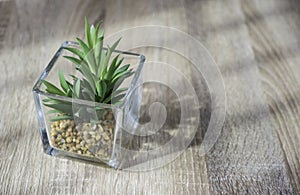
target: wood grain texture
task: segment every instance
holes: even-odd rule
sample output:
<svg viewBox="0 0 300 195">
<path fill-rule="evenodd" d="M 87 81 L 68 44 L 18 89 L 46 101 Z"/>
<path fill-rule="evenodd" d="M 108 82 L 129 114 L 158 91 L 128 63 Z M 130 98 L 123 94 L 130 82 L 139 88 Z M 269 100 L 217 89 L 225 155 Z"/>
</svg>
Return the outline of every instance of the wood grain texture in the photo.
<svg viewBox="0 0 300 195">
<path fill-rule="evenodd" d="M 258 72 L 258 63 L 256 62 L 249 38 L 248 30 L 241 5 L 245 1 L 225 1 L 214 1 L 196 2 L 188 1 L 189 10 L 188 19 L 192 24 L 198 24 L 191 28 L 191 34 L 198 34 L 197 38 L 203 41 L 215 58 L 223 74 L 227 96 L 227 112 L 226 119 L 223 130 L 218 140 L 213 149 L 207 156 L 207 165 L 212 191 L 217 193 L 234 194 L 248 194 L 275 193 L 290 194 L 294 193 L 289 176 L 284 154 L 280 146 L 279 141 L 271 123 L 271 119 L 266 100 L 263 93 Z"/>
<path fill-rule="evenodd" d="M 299 127 L 300 91 L 299 85 L 300 61 L 299 53 L 300 49 L 300 3 L 295 0 L 277 0 L 255 1 L 237 0 L 219 1 L 215 0 L 205 1 L 184 0 L 148 1 L 118 0 L 114 1 L 74 0 L 63 1 L 15 0 L 13 1 L 0 1 L 0 65 L 1 69 L 0 86 L 0 194 L 221 194 L 300 194 L 300 155 L 299 151 L 300 145 Z M 170 26 L 188 33 L 203 43 L 214 57 L 223 76 L 227 98 L 226 121 L 217 142 L 207 155 L 199 156 L 199 146 L 210 118 L 209 92 L 205 87 L 205 82 L 194 76 L 191 70 L 177 65 L 196 85 L 204 87 L 198 93 L 203 106 L 200 110 L 201 120 L 197 139 L 181 156 L 171 163 L 154 170 L 143 172 L 135 172 L 115 170 L 45 155 L 42 151 L 31 88 L 36 79 L 62 42 L 66 40 L 73 40 L 77 36 L 83 37 L 82 27 L 84 15 L 92 21 L 103 19 L 107 35 L 124 29 L 148 24 Z M 148 56 L 174 64 L 186 63 L 178 57 L 167 51 L 156 53 L 152 49 L 144 50 Z"/>
<path fill-rule="evenodd" d="M 0 48 L 4 47 L 3 46 L 4 39 L 7 29 L 8 24 L 9 24 L 11 9 L 13 6 L 12 2 L 0 2 L 0 15 L 1 19 L 0 26 Z"/>
<path fill-rule="evenodd" d="M 299 143 L 299 127 L 298 123 L 299 117 L 299 65 L 300 59 L 298 55 L 299 51 L 299 38 L 300 32 L 298 19 L 300 6 L 299 1 L 287 1 L 283 3 L 279 1 L 268 1 L 262 4 L 254 1 L 255 2 L 246 2 L 242 5 L 245 15 L 254 53 L 257 60 L 263 86 L 264 92 L 267 98 L 270 111 L 272 115 L 271 121 L 280 141 L 280 146 L 284 152 L 287 169 L 289 174 L 296 194 L 300 194 L 299 181 L 300 183 L 299 170 L 300 164 L 298 147 L 300 147 Z"/>
</svg>

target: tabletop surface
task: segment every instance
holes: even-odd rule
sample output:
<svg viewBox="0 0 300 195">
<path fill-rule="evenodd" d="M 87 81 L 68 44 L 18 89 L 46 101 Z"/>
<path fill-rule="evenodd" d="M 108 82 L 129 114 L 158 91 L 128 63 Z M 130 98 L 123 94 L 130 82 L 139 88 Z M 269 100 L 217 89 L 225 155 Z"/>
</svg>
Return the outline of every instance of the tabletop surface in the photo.
<svg viewBox="0 0 300 195">
<path fill-rule="evenodd" d="M 88 0 L 46 1 L 0 0 L 0 65 L 2 73 L 0 79 L 1 92 L 0 101 L 0 194 L 300 194 L 300 128 L 298 124 L 300 120 L 300 56 L 300 0 L 237 0 L 219 1 L 215 0 L 203 1 L 190 0 L 138 1 L 128 0 L 104 1 Z M 32 91 L 33 84 L 63 41 L 72 40 L 77 36 L 82 37 L 84 33 L 83 26 L 85 15 L 92 22 L 103 20 L 107 35 L 136 26 L 155 25 L 171 27 L 186 33 L 202 43 L 215 61 L 222 76 L 226 98 L 226 114 L 222 130 L 212 148 L 200 156 L 198 144 L 192 144 L 175 160 L 156 169 L 144 171 L 131 171 L 117 170 L 66 159 L 49 156 L 43 153 Z M 199 111 L 201 120 L 199 129 L 207 128 L 211 112 L 206 93 L 200 91 L 199 95 L 202 107 Z"/>
</svg>

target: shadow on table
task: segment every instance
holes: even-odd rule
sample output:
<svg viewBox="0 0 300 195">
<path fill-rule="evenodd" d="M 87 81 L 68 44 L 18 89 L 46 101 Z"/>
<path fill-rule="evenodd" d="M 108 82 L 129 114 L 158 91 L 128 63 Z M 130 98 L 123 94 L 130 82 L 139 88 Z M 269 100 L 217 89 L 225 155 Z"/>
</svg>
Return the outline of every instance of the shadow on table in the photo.
<svg viewBox="0 0 300 195">
<path fill-rule="evenodd" d="M 195 106 L 194 97 L 190 94 L 186 94 L 183 98 L 179 98 L 177 94 L 166 85 L 155 83 L 148 83 L 143 86 L 143 105 L 140 110 L 140 116 L 138 119 L 138 124 L 143 125 L 149 123 L 153 123 L 153 127 L 159 127 L 153 131 L 149 130 L 147 135 L 142 135 L 131 129 L 122 131 L 121 146 L 116 150 L 121 150 L 116 152 L 120 161 L 120 168 L 134 170 L 146 170 L 159 167 L 173 160 L 185 150 L 189 147 L 200 147 L 201 144 L 209 124 L 211 112 L 211 102 L 210 93 L 204 78 L 198 76 L 195 80 L 191 80 L 196 95 L 199 102 L 199 106 Z M 163 109 L 151 110 L 151 105 L 158 102 L 165 107 Z M 153 118 L 165 118 L 163 125 L 159 126 L 160 121 L 150 120 Z M 188 110 L 182 107 L 182 101 L 188 104 Z M 189 112 L 190 116 L 185 114 L 184 110 Z M 197 120 L 197 113 L 199 117 Z M 184 117 L 189 116 L 189 118 Z"/>
</svg>

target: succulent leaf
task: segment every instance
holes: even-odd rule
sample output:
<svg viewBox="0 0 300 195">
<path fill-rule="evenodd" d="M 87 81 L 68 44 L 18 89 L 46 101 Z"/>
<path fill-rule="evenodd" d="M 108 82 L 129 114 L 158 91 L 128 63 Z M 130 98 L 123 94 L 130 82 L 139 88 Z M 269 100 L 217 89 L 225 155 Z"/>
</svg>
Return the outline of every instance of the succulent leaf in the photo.
<svg viewBox="0 0 300 195">
<path fill-rule="evenodd" d="M 54 85 L 53 84 L 49 82 L 44 80 L 43 83 L 46 87 L 46 91 L 49 93 L 55 94 L 63 96 L 65 95 L 63 91 L 62 91 Z"/>
<path fill-rule="evenodd" d="M 85 19 L 85 33 L 87 41 L 87 44 L 90 49 L 92 45 L 92 44 L 90 32 L 89 22 L 88 21 L 86 16 Z"/>
<path fill-rule="evenodd" d="M 59 75 L 60 84 L 63 90 L 67 93 L 69 89 L 69 86 L 66 80 L 65 79 L 65 78 L 62 72 L 61 71 L 60 69 L 58 73 Z"/>
<path fill-rule="evenodd" d="M 84 53 L 79 50 L 76 48 L 68 47 L 63 48 L 71 52 L 76 55 L 82 60 L 84 59 Z"/>
</svg>

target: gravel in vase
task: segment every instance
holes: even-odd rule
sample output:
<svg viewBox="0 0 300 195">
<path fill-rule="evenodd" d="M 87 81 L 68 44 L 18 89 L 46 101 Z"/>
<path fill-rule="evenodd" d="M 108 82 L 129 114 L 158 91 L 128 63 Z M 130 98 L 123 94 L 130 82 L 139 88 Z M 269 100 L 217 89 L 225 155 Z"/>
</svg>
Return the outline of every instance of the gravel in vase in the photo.
<svg viewBox="0 0 300 195">
<path fill-rule="evenodd" d="M 50 137 L 51 142 L 53 147 L 70 152 L 81 154 L 85 156 L 93 157 L 97 157 L 103 159 L 109 159 L 111 155 L 112 151 L 114 135 L 114 131 L 115 123 L 112 112 L 109 112 L 105 115 L 103 120 L 99 120 L 99 122 L 95 124 L 87 122 L 78 123 L 73 120 L 61 120 L 53 122 L 51 126 Z"/>
</svg>

